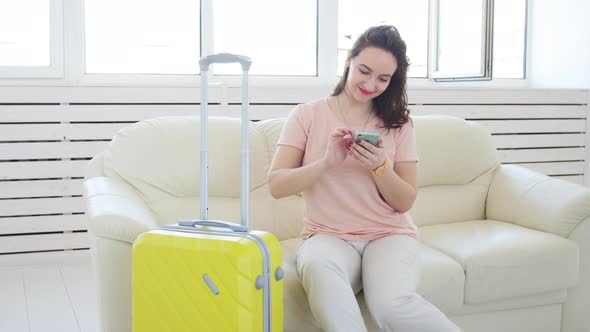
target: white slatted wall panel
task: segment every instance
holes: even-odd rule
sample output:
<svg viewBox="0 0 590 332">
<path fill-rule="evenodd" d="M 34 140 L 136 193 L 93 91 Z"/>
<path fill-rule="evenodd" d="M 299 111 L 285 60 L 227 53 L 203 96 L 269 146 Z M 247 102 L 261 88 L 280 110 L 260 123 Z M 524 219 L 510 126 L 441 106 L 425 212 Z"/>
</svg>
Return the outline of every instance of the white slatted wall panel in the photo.
<svg viewBox="0 0 590 332">
<path fill-rule="evenodd" d="M 89 248 L 89 240 L 86 230 L 82 184 L 86 162 L 105 148 L 116 131 L 134 122 L 153 117 L 198 114 L 198 95 L 190 103 L 136 104 L 100 104 L 56 104 L 0 105 L 0 254 L 9 253 Z M 448 90 L 413 90 L 409 93 L 412 115 L 439 114 L 452 115 L 479 123 L 489 129 L 497 143 L 499 156 L 503 163 L 517 164 L 551 176 L 578 183 L 584 183 L 587 155 L 588 92 L 575 90 L 508 90 L 504 91 Z M 262 90 L 253 89 L 250 117 L 255 120 L 287 116 L 288 112 L 298 103 L 314 99 L 325 94 L 316 90 L 297 93 L 287 87 Z M 230 87 L 228 92 L 211 94 L 210 114 L 236 116 L 240 115 L 240 89 Z M 221 95 L 228 96 L 226 101 L 219 100 Z"/>
</svg>

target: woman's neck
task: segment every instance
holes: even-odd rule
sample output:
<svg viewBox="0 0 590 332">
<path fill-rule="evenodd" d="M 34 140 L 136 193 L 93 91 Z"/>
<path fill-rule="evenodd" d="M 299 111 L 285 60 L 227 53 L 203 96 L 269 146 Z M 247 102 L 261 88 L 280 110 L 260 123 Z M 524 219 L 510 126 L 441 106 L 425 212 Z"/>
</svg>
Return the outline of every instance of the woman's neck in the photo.
<svg viewBox="0 0 590 332">
<path fill-rule="evenodd" d="M 359 102 L 353 98 L 351 94 L 345 90 L 336 98 L 340 98 L 340 102 L 342 106 L 345 110 L 344 111 L 356 117 L 361 117 L 368 116 L 372 110 L 372 102 L 364 103 Z"/>
</svg>

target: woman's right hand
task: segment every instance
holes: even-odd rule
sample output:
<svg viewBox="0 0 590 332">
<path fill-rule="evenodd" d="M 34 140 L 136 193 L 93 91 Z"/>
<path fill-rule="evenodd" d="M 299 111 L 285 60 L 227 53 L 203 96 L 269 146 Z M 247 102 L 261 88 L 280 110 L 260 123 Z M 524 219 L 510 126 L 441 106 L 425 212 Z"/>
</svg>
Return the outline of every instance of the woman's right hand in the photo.
<svg viewBox="0 0 590 332">
<path fill-rule="evenodd" d="M 344 162 L 349 154 L 349 150 L 353 142 L 354 133 L 348 129 L 340 127 L 342 128 L 337 128 L 332 132 L 330 134 L 325 154 L 324 155 L 323 161 L 326 168 L 332 168 L 338 166 Z"/>
</svg>

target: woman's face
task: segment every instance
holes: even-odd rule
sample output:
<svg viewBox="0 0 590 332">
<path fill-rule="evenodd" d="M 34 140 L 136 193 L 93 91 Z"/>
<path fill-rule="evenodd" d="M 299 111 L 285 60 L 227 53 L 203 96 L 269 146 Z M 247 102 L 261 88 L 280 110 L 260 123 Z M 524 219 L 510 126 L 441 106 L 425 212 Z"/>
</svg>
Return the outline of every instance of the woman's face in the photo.
<svg viewBox="0 0 590 332">
<path fill-rule="evenodd" d="M 346 86 L 346 90 L 357 102 L 366 103 L 379 96 L 388 86 L 393 75 L 397 68 L 398 64 L 396 59 L 391 53 L 380 48 L 372 47 L 367 47 L 360 52 L 357 56 L 351 59 L 349 71 Z"/>
</svg>

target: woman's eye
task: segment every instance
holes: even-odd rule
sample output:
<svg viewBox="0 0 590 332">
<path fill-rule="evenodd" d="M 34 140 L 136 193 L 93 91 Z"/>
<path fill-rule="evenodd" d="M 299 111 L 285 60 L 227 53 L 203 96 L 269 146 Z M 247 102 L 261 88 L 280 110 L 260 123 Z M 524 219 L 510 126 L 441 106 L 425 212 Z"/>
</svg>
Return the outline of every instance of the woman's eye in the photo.
<svg viewBox="0 0 590 332">
<path fill-rule="evenodd" d="M 361 73 L 365 75 L 370 73 L 367 71 L 360 70 Z"/>
<path fill-rule="evenodd" d="M 380 78 L 380 81 L 383 82 L 388 82 L 388 79 L 382 78 Z"/>
</svg>

